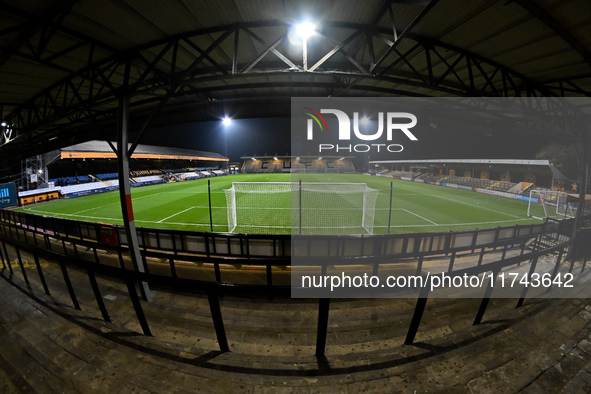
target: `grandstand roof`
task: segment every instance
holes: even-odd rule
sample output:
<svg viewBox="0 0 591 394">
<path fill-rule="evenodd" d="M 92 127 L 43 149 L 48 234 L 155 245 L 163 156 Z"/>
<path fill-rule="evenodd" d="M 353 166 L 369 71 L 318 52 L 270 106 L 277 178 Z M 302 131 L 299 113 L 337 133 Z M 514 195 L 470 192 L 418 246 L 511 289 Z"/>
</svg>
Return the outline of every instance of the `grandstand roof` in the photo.
<svg viewBox="0 0 591 394">
<path fill-rule="evenodd" d="M 264 0 L 137 1 L 125 0 L 34 0 L 23 2 L 0 0 L 0 116 L 3 123 L 0 156 L 6 166 L 38 153 L 96 138 L 106 138 L 114 133 L 119 97 L 130 96 L 132 130 L 141 129 L 156 111 L 152 125 L 221 118 L 226 114 L 239 117 L 288 116 L 291 96 L 441 96 L 552 97 L 569 96 L 590 97 L 591 91 L 591 9 L 587 0 L 521 0 L 505 1 L 475 0 L 318 0 L 313 2 Z M 307 40 L 305 62 L 302 39 L 295 35 L 293 26 L 306 18 L 316 24 L 315 34 Z M 590 106 L 582 105 L 581 111 L 591 111 Z"/>
<path fill-rule="evenodd" d="M 288 155 L 290 156 L 282 155 L 253 155 L 251 156 L 243 156 L 239 158 L 242 160 L 246 160 L 254 158 L 257 159 L 273 159 L 275 158 L 283 160 L 285 159 L 289 160 L 298 159 L 311 159 L 315 160 L 320 158 L 327 159 L 336 159 L 334 160 L 343 159 L 355 159 L 355 156 L 346 156 L 338 155 L 334 156 L 318 155 L 311 156 L 307 155 Z"/>
<path fill-rule="evenodd" d="M 131 158 L 134 159 L 149 159 L 172 160 L 193 160 L 216 161 L 228 161 L 228 158 L 216 153 L 168 147 L 148 145 L 138 145 Z M 67 147 L 61 149 L 60 155 L 62 159 L 110 158 L 116 158 L 116 154 L 107 141 L 89 141 Z M 112 143 L 114 147 L 117 144 Z"/>
<path fill-rule="evenodd" d="M 482 164 L 509 165 L 532 166 L 549 166 L 552 164 L 547 160 L 524 160 L 516 159 L 512 160 L 504 159 L 429 159 L 425 160 L 394 160 L 370 161 L 370 164 Z"/>
</svg>

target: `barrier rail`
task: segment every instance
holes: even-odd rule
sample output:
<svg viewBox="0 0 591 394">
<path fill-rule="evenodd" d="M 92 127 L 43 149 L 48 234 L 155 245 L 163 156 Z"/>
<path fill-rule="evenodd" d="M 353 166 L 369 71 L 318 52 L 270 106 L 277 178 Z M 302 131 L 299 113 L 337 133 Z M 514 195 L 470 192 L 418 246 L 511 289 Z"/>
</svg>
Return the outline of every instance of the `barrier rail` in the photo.
<svg viewBox="0 0 591 394">
<path fill-rule="evenodd" d="M 0 255 L 4 272 L 7 268 L 13 273 L 7 246 L 15 251 L 25 283 L 29 283 L 20 255 L 22 249 L 32 254 L 45 292 L 50 293 L 39 261 L 41 257 L 53 260 L 59 264 L 67 291 L 76 310 L 80 306 L 68 274 L 68 265 L 75 265 L 86 270 L 98 306 L 105 321 L 110 319 L 95 277 L 97 273 L 124 280 L 137 317 L 144 334 L 152 335 L 134 284 L 143 280 L 153 286 L 163 286 L 184 292 L 207 294 L 214 327 L 221 351 L 229 351 L 219 299 L 220 294 L 237 295 L 262 295 L 270 297 L 289 297 L 291 288 L 287 285 L 277 285 L 274 280 L 274 269 L 284 269 L 290 266 L 292 256 L 304 257 L 323 268 L 338 261 L 342 264 L 369 264 L 376 273 L 384 263 L 413 262 L 418 274 L 427 258 L 448 258 L 447 273 L 451 275 L 476 274 L 491 271 L 497 272 L 504 267 L 530 261 L 534 267 L 541 256 L 557 253 L 556 268 L 571 248 L 569 273 L 573 271 L 575 258 L 582 259 L 582 272 L 591 254 L 591 229 L 581 229 L 576 239 L 569 238 L 572 233 L 573 220 L 551 221 L 533 225 L 521 225 L 469 231 L 436 233 L 347 236 L 304 236 L 233 234 L 138 228 L 138 239 L 144 261 L 155 258 L 168 262 L 168 274 L 135 271 L 123 256 L 128 252 L 126 236 L 121 226 L 111 226 L 117 239 L 111 245 L 101 241 L 101 224 L 41 216 L 0 209 Z M 230 264 L 266 267 L 265 284 L 252 284 L 229 282 L 222 274 L 221 266 Z M 178 261 L 211 264 L 215 275 L 215 281 L 186 277 L 179 274 L 177 267 Z M 319 307 L 316 356 L 324 356 L 329 315 L 330 299 L 319 299 Z M 429 293 L 423 291 L 417 301 L 405 342 L 411 345 L 418 330 Z M 474 324 L 480 324 L 493 290 L 489 286 L 485 291 Z M 461 253 L 473 256 L 473 266 L 454 270 L 454 262 Z M 501 255 L 498 260 L 483 264 L 483 259 L 486 254 Z M 115 265 L 112 261 L 105 262 L 103 252 L 111 252 L 117 256 Z M 516 256 L 506 257 L 507 251 L 512 249 L 520 252 Z M 524 292 L 517 306 L 522 305 L 527 293 Z"/>
</svg>

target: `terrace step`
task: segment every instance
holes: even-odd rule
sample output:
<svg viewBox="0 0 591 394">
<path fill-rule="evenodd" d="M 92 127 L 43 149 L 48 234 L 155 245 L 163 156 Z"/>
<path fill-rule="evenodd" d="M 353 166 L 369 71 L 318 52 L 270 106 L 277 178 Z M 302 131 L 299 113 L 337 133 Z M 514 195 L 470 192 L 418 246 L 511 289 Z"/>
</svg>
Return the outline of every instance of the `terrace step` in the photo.
<svg viewBox="0 0 591 394">
<path fill-rule="evenodd" d="M 157 289 L 153 303 L 142 303 L 154 337 L 143 336 L 123 283 L 100 277 L 98 283 L 112 323 L 102 321 L 84 270 L 68 268 L 82 311 L 72 309 L 58 266 L 44 260 L 43 267 L 52 297 L 44 294 L 33 264 L 27 269 L 31 287 L 25 285 L 17 268 L 11 279 L 5 269 L 0 280 L 0 306 L 3 312 L 0 318 L 0 359 L 3 365 L 2 392 L 17 392 L 26 387 L 38 392 L 67 392 L 151 390 L 159 392 L 208 387 L 215 391 L 240 390 L 255 386 L 260 390 L 379 391 L 513 391 L 525 390 L 572 391 L 589 389 L 591 358 L 591 301 L 577 299 L 527 300 L 522 308 L 514 309 L 515 300 L 492 299 L 482 324 L 471 325 L 480 301 L 472 299 L 429 299 L 414 346 L 402 346 L 416 301 L 412 299 L 353 299 L 333 300 L 330 305 L 326 360 L 314 358 L 318 304 L 316 300 L 222 297 L 221 305 L 231 353 L 219 354 L 206 296 L 179 294 Z M 584 276 L 591 280 L 591 269 Z M 31 260 L 24 252 L 23 259 Z"/>
</svg>

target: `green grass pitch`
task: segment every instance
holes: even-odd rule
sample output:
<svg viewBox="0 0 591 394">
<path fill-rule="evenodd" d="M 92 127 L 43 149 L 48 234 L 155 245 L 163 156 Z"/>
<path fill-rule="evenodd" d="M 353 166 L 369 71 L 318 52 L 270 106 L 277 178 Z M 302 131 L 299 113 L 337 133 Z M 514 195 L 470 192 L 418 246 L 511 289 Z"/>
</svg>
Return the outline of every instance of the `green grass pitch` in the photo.
<svg viewBox="0 0 591 394">
<path fill-rule="evenodd" d="M 390 233 L 436 232 L 535 223 L 540 221 L 527 217 L 527 203 L 517 200 L 438 186 L 358 174 L 297 174 L 306 182 L 325 182 L 366 183 L 369 187 L 381 190 L 377 199 L 374 229 L 374 234 L 387 233 L 390 192 L 390 182 L 394 182 Z M 133 209 L 137 225 L 144 227 L 203 231 L 209 231 L 208 187 L 207 179 L 132 188 Z M 19 211 L 84 221 L 123 224 L 118 191 L 114 191 L 74 198 L 51 201 L 16 209 Z M 228 231 L 226 203 L 224 189 L 229 189 L 233 182 L 289 182 L 296 178 L 288 174 L 245 174 L 210 178 L 211 186 L 213 229 L 217 232 Z M 276 211 L 269 209 L 266 220 L 271 224 Z"/>
</svg>

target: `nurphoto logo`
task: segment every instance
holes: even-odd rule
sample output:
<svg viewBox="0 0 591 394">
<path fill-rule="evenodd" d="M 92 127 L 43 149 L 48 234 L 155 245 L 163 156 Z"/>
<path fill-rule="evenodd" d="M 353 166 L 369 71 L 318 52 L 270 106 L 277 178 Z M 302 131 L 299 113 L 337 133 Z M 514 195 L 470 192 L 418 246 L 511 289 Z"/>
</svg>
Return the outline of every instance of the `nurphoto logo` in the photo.
<svg viewBox="0 0 591 394">
<path fill-rule="evenodd" d="M 338 132 L 337 136 L 339 141 L 350 141 L 352 137 L 351 128 L 352 125 L 354 136 L 358 139 L 364 141 L 376 141 L 382 139 L 385 129 L 386 133 L 386 142 L 392 142 L 396 132 L 402 132 L 410 141 L 418 141 L 418 138 L 409 130 L 417 125 L 417 118 L 414 114 L 406 112 L 378 112 L 377 129 L 373 134 L 367 130 L 360 131 L 360 125 L 359 112 L 353 112 L 353 122 L 348 114 L 339 109 L 321 109 L 317 111 L 309 107 L 303 107 L 307 112 L 303 112 L 310 117 L 307 121 L 306 136 L 309 141 L 314 140 L 314 129 L 316 123 L 321 132 L 330 132 L 325 117 L 321 114 L 330 114 L 336 116 L 338 123 Z M 365 144 L 337 144 L 322 143 L 318 144 L 318 153 L 334 152 L 336 153 L 347 152 L 353 152 L 386 151 L 395 153 L 400 152 L 405 148 L 400 144 L 379 143 Z"/>
</svg>

